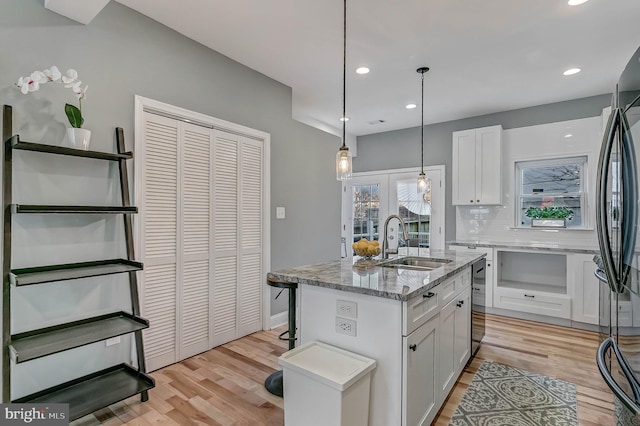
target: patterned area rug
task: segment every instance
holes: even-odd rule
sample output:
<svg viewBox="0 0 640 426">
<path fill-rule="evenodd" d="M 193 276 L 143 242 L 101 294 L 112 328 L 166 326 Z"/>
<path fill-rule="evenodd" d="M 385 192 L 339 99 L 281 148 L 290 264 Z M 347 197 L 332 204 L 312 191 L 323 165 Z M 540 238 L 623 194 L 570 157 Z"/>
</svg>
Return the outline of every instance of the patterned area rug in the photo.
<svg viewBox="0 0 640 426">
<path fill-rule="evenodd" d="M 501 364 L 485 361 L 480 366 L 456 411 L 449 426 L 573 426 L 577 426 L 576 391 L 574 384 L 506 366 Z"/>
</svg>

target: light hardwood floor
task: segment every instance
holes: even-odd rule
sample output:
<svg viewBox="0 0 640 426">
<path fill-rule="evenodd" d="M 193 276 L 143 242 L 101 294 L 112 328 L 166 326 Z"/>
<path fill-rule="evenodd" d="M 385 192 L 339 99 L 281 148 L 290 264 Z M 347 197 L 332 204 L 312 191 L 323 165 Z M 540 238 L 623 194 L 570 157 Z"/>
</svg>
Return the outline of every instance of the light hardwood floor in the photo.
<svg viewBox="0 0 640 426">
<path fill-rule="evenodd" d="M 286 349 L 286 342 L 279 341 L 276 336 L 282 331 L 277 329 L 267 332 L 259 332 L 152 373 L 157 382 L 147 403 L 139 403 L 139 397 L 131 398 L 78 420 L 72 425 L 144 425 L 155 424 L 249 426 L 283 424 L 283 400 L 267 392 L 263 386 L 264 379 L 278 368 L 277 359 Z M 579 425 L 584 426 L 597 426 L 613 425 L 613 397 L 600 377 L 595 362 L 598 334 L 590 332 L 497 316 L 487 315 L 487 327 L 485 339 L 475 358 L 466 368 L 435 421 L 435 425 L 447 425 L 480 363 L 486 359 L 575 383 L 577 390 Z"/>
</svg>

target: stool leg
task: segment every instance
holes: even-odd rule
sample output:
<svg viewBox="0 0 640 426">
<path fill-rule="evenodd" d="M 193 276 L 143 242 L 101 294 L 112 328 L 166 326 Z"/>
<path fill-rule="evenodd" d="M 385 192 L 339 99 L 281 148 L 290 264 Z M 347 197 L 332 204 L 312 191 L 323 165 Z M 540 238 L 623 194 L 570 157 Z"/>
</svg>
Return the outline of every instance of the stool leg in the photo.
<svg viewBox="0 0 640 426">
<path fill-rule="evenodd" d="M 288 317 L 289 347 L 289 351 L 295 347 L 296 329 L 296 289 L 294 288 L 289 290 L 289 306 Z"/>
</svg>

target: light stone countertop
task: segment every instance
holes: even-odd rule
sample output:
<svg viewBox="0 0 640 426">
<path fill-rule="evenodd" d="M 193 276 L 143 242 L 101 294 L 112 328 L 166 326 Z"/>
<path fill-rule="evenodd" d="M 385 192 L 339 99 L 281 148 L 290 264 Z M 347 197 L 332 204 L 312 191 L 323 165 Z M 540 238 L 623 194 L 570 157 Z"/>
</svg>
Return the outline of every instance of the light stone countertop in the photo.
<svg viewBox="0 0 640 426">
<path fill-rule="evenodd" d="M 556 251 L 576 253 L 587 254 L 599 254 L 600 252 L 599 248 L 595 245 L 591 246 L 583 244 L 569 243 L 534 242 L 520 241 L 511 242 L 499 241 L 473 241 L 456 240 L 452 241 L 447 241 L 446 246 L 455 245 L 477 247 L 497 248 L 518 249 L 532 250 L 549 251 Z"/>
<path fill-rule="evenodd" d="M 477 260 L 485 257 L 485 253 L 461 252 L 442 250 L 431 250 L 428 257 L 436 259 L 446 259 L 452 262 L 430 271 L 421 271 L 382 267 L 378 266 L 376 261 L 357 261 L 353 263 L 347 260 L 340 260 L 274 271 L 267 274 L 268 278 L 298 283 L 304 285 L 310 285 L 398 300 L 405 301 L 422 294 L 468 267 Z"/>
</svg>

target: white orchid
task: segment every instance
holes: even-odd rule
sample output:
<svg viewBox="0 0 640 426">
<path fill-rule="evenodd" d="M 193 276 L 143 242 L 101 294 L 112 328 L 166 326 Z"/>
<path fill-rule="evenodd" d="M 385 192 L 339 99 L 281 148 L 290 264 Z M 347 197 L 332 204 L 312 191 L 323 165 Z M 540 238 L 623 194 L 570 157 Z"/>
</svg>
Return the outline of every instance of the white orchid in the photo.
<svg viewBox="0 0 640 426">
<path fill-rule="evenodd" d="M 65 87 L 70 87 L 74 84 L 78 77 L 78 75 L 77 71 L 73 69 L 70 69 L 66 71 L 65 76 L 62 76 L 62 82 L 65 83 Z"/>
<path fill-rule="evenodd" d="M 48 82 L 63 83 L 66 88 L 71 88 L 79 101 L 79 108 L 69 104 L 65 104 L 65 112 L 72 127 L 77 128 L 81 128 L 84 121 L 81 113 L 82 105 L 82 99 L 84 99 L 88 86 L 81 87 L 82 82 L 78 78 L 78 72 L 74 69 L 68 69 L 64 76 L 55 65 L 50 68 L 43 71 L 34 71 L 30 76 L 24 77 L 20 77 L 16 85 L 24 95 L 39 90 L 41 85 Z"/>
<path fill-rule="evenodd" d="M 44 74 L 50 82 L 58 82 L 61 78 L 61 74 L 57 67 L 53 66 L 49 69 L 44 70 Z"/>
</svg>

